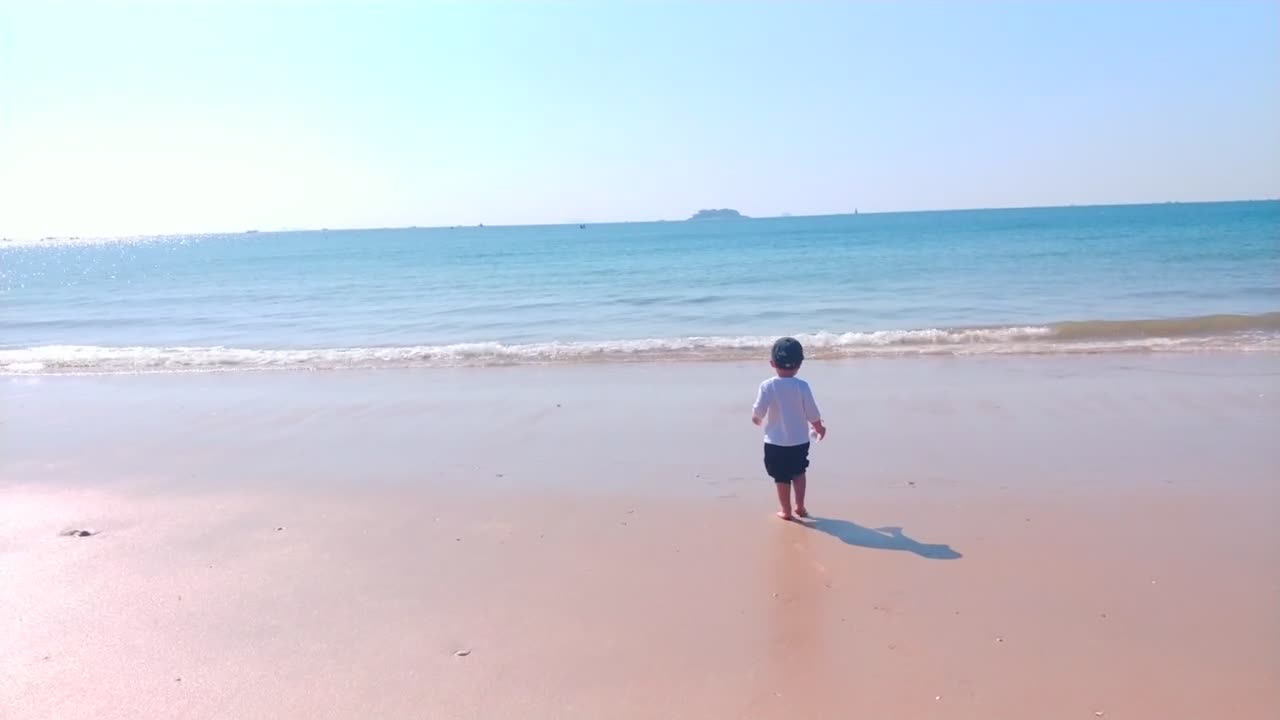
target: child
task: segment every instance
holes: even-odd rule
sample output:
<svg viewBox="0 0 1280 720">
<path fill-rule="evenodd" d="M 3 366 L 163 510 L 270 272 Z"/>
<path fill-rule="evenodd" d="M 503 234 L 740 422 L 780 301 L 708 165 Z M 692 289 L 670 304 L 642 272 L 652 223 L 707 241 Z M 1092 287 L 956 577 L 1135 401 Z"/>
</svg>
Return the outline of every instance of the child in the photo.
<svg viewBox="0 0 1280 720">
<path fill-rule="evenodd" d="M 795 376 L 803 361 L 803 347 L 795 338 L 785 337 L 776 341 L 772 347 L 770 364 L 777 374 L 761 383 L 753 409 L 753 424 L 764 425 L 764 462 L 767 473 L 774 479 L 781 509 L 777 514 L 782 520 L 792 520 L 791 488 L 795 488 L 795 516 L 809 517 L 805 504 L 810 424 L 820 440 L 825 437 L 826 431 L 809 385 Z"/>
</svg>

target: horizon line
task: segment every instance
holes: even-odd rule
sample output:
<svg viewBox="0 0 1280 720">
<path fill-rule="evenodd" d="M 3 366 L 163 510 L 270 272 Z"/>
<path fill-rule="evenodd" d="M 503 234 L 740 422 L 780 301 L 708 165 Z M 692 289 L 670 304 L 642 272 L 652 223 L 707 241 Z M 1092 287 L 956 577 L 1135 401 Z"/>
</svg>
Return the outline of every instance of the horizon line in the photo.
<svg viewBox="0 0 1280 720">
<path fill-rule="evenodd" d="M 192 237 L 319 232 L 358 232 L 408 230 L 442 230 L 459 229 L 561 227 L 600 225 L 679 223 L 694 221 L 692 217 L 677 219 L 582 221 L 569 221 L 540 223 L 416 225 L 396 226 L 330 227 L 283 227 L 272 229 L 253 228 L 240 230 L 175 232 L 93 235 L 53 235 L 38 237 L 0 236 L 0 243 L 42 241 L 79 240 L 143 239 L 178 237 Z M 867 215 L 902 215 L 939 213 L 1100 208 L 1280 202 L 1280 197 L 1267 197 L 1223 200 L 1178 200 L 1147 202 L 1088 203 L 1080 204 L 938 208 L 914 210 L 878 210 L 860 211 L 857 207 L 852 211 L 808 214 L 744 215 L 734 218 L 696 220 L 696 222 L 732 222 L 738 220 L 774 220 L 839 217 Z"/>
</svg>

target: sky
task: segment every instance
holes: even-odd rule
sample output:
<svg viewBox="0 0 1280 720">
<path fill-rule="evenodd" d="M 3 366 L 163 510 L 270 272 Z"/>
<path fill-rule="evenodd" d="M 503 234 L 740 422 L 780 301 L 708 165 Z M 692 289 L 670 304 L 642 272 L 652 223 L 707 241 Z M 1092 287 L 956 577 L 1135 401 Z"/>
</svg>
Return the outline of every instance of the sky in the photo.
<svg viewBox="0 0 1280 720">
<path fill-rule="evenodd" d="M 1280 0 L 1248 2 L 591 2 L 83 1 L 0 0 L 0 237 L 84 236 L 272 229 L 591 222 L 684 218 L 701 208 L 731 207 L 756 216 L 962 208 L 1272 198 L 1280 196 Z"/>
</svg>

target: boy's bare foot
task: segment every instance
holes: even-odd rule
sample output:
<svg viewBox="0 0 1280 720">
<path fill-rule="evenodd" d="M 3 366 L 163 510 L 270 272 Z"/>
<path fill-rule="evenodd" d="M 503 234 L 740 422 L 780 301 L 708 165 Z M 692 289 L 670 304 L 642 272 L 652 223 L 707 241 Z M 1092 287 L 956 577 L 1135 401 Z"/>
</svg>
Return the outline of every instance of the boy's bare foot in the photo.
<svg viewBox="0 0 1280 720">
<path fill-rule="evenodd" d="M 776 514 L 779 518 L 786 521 L 790 521 L 794 520 L 794 516 L 792 514 L 782 511 L 778 511 Z"/>
<path fill-rule="evenodd" d="M 807 518 L 810 516 L 809 513 L 805 507 L 797 507 L 794 514 L 802 518 Z"/>
</svg>

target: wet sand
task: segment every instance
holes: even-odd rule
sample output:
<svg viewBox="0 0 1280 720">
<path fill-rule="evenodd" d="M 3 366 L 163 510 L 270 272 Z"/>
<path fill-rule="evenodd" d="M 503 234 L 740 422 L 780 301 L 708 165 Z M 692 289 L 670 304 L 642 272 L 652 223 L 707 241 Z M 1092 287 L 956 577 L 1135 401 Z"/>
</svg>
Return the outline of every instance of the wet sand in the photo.
<svg viewBox="0 0 1280 720">
<path fill-rule="evenodd" d="M 1280 704 L 1280 456 L 1272 437 L 1280 422 L 1280 368 L 1273 356 L 1215 356 L 890 360 L 807 367 L 832 433 L 813 453 L 810 525 L 778 522 L 747 414 L 760 367 L 743 365 L 639 365 L 467 370 L 0 379 L 0 707 L 4 718 L 497 718 L 779 718 L 787 716 L 929 718 L 1265 718 Z M 89 538 L 60 535 L 75 527 L 95 530 Z"/>
</svg>

